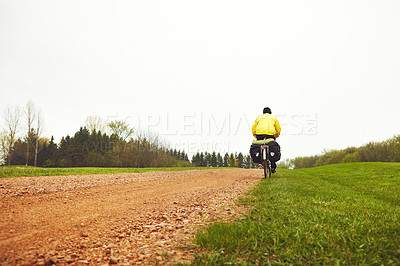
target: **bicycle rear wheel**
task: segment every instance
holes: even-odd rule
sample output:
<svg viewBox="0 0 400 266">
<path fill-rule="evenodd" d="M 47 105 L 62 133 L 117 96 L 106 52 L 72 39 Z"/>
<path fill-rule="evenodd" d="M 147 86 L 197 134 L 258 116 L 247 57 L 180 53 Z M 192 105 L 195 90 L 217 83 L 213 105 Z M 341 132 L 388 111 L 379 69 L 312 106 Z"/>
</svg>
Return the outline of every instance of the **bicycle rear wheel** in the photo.
<svg viewBox="0 0 400 266">
<path fill-rule="evenodd" d="M 264 178 L 266 179 L 267 177 L 271 177 L 271 169 L 268 161 L 265 161 L 263 164 L 264 168 L 263 166 L 264 170 Z"/>
<path fill-rule="evenodd" d="M 266 180 L 267 176 L 267 168 L 266 163 L 263 164 L 264 173 L 264 177 Z"/>
</svg>

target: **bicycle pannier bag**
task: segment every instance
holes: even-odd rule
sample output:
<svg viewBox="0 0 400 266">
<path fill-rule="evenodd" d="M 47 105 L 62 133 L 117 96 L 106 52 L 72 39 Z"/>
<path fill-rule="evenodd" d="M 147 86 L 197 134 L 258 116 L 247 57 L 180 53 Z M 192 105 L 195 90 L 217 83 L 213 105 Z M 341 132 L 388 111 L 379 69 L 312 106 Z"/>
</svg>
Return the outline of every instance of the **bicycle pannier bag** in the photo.
<svg viewBox="0 0 400 266">
<path fill-rule="evenodd" d="M 280 160 L 281 156 L 280 146 L 276 141 L 272 141 L 267 144 L 269 147 L 269 158 L 271 162 L 276 162 Z M 256 144 L 252 144 L 250 147 L 250 155 L 254 163 L 262 163 L 261 146 L 262 145 Z"/>
<path fill-rule="evenodd" d="M 268 143 L 269 149 L 269 158 L 271 162 L 275 162 L 279 161 L 281 157 L 281 153 L 280 146 L 276 141 L 272 141 Z"/>
<path fill-rule="evenodd" d="M 252 159 L 254 163 L 262 163 L 261 149 L 261 145 L 256 144 L 252 144 L 250 148 L 250 154 Z"/>
</svg>

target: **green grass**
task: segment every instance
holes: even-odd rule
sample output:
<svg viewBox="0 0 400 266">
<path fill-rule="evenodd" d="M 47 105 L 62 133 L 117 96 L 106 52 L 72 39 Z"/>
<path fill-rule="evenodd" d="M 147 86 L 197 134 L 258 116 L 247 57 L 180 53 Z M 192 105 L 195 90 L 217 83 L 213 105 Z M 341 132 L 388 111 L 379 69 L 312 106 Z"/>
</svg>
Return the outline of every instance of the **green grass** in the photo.
<svg viewBox="0 0 400 266">
<path fill-rule="evenodd" d="M 220 223 L 212 224 L 197 234 L 196 243 L 204 250 L 204 254 L 195 256 L 194 264 L 209 265 L 235 263 L 244 265 L 253 264 L 263 265 L 274 264 L 337 264 L 353 265 L 355 264 L 382 265 L 400 264 L 400 163 L 352 163 L 350 164 L 339 164 L 307 169 L 289 170 L 280 169 L 271 179 L 261 181 L 247 199 L 243 199 L 242 203 L 252 204 L 253 208 L 247 215 L 230 224 Z"/>
<path fill-rule="evenodd" d="M 101 174 L 128 173 L 140 173 L 144 172 L 165 171 L 178 171 L 200 169 L 209 169 L 211 168 L 197 167 L 179 167 L 157 168 L 112 168 L 90 167 L 63 168 L 44 168 L 28 166 L 0 166 L 0 178 L 16 177 L 29 176 L 46 176 L 69 175 Z"/>
</svg>

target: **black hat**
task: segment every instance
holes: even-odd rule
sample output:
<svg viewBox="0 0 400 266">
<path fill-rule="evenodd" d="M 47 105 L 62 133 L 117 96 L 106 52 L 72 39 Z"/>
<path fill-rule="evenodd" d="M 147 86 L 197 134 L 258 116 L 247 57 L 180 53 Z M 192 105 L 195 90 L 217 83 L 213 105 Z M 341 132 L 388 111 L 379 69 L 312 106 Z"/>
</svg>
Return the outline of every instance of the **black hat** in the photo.
<svg viewBox="0 0 400 266">
<path fill-rule="evenodd" d="M 267 113 L 271 114 L 272 113 L 270 108 L 269 107 L 265 107 L 263 110 L 263 114 Z"/>
</svg>

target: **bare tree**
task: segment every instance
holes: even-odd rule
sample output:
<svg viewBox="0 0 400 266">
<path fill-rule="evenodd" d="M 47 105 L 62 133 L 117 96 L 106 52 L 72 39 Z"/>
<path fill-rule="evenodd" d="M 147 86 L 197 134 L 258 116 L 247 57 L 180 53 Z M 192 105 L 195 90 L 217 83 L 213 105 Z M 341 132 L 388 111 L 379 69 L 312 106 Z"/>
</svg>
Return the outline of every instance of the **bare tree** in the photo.
<svg viewBox="0 0 400 266">
<path fill-rule="evenodd" d="M 95 131 L 103 133 L 105 133 L 106 129 L 106 125 L 105 120 L 101 118 L 98 116 L 88 116 L 86 119 L 85 124 L 86 128 L 91 132 Z"/>
<path fill-rule="evenodd" d="M 35 150 L 34 163 L 35 168 L 37 164 L 38 147 L 40 137 L 43 132 L 44 128 L 44 124 L 42 115 L 41 110 L 38 110 L 37 112 L 36 119 L 37 117 L 36 132 L 36 137 Z"/>
<path fill-rule="evenodd" d="M 13 151 L 13 146 L 16 140 L 16 134 L 18 133 L 20 125 L 20 120 L 22 116 L 22 112 L 20 107 L 18 106 L 8 106 L 4 114 L 5 127 L 6 137 L 6 141 L 8 145 L 7 151 L 6 152 L 6 156 L 8 160 L 7 164 L 10 165 Z"/>
<path fill-rule="evenodd" d="M 8 140 L 8 136 L 6 132 L 0 132 L 0 165 L 3 165 L 7 156 L 8 146 L 9 148 Z"/>
<path fill-rule="evenodd" d="M 36 117 L 35 111 L 35 107 L 33 102 L 32 101 L 28 101 L 25 108 L 25 114 L 27 125 L 27 130 L 26 141 L 27 145 L 26 156 L 26 164 L 27 166 L 29 162 L 30 148 L 31 144 L 30 142 L 30 138 L 33 124 Z"/>
</svg>

